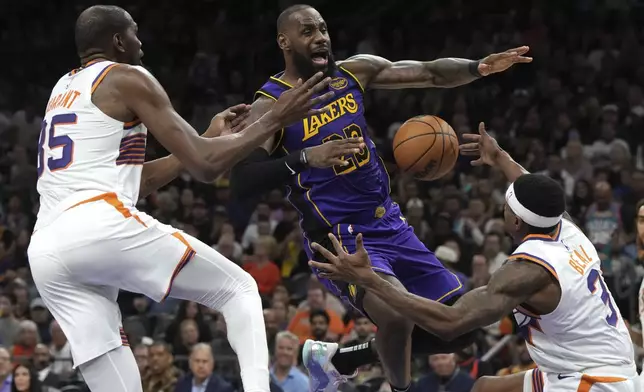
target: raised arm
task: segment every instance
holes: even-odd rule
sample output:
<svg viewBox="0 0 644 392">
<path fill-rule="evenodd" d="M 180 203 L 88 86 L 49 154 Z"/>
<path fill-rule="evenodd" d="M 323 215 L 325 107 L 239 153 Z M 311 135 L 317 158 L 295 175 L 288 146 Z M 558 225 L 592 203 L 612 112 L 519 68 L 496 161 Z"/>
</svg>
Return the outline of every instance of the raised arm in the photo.
<svg viewBox="0 0 644 392">
<path fill-rule="evenodd" d="M 500 53 L 490 55 L 479 61 L 457 58 L 444 58 L 431 61 L 420 61 L 406 60 L 393 62 L 379 56 L 359 54 L 337 64 L 356 76 L 362 85 L 380 89 L 422 88 L 431 87 L 455 87 L 469 83 L 483 76 L 504 71 L 516 63 L 530 63 L 533 58 L 521 56 L 529 50 L 527 45 Z"/>
<path fill-rule="evenodd" d="M 327 142 L 322 145 L 293 151 L 285 155 L 277 157 L 272 154 L 279 142 L 277 134 L 273 136 L 260 147 L 253 150 L 250 155 L 234 166 L 231 175 L 231 189 L 234 197 L 242 199 L 254 196 L 285 184 L 295 176 L 311 167 L 319 168 L 330 167 L 334 165 L 344 165 L 348 163 L 343 157 L 351 155 L 359 151 L 359 148 L 364 148 L 364 144 L 361 138 L 340 140 Z M 261 97 L 252 104 L 250 114 L 250 121 L 260 118 L 271 109 L 275 101 L 269 98 Z"/>
<path fill-rule="evenodd" d="M 159 83 L 150 75 L 136 67 L 123 65 L 116 67 L 107 75 L 103 83 L 112 85 L 114 93 L 114 100 L 124 102 L 128 110 L 145 124 L 164 147 L 174 155 L 196 179 L 203 181 L 211 181 L 265 141 L 279 129 L 307 115 L 313 106 L 328 99 L 333 95 L 327 94 L 314 99 L 310 99 L 313 93 L 321 91 L 328 83 L 328 79 L 315 84 L 322 77 L 318 75 L 304 84 L 283 94 L 281 101 L 272 109 L 244 130 L 238 133 L 211 139 L 200 137 L 197 133 L 173 108 L 167 95 Z"/>
<path fill-rule="evenodd" d="M 395 286 L 380 277 L 372 270 L 367 253 L 362 245 L 362 237 L 360 233 L 356 239 L 357 252 L 353 254 L 346 253 L 333 235 L 329 235 L 334 245 L 337 256 L 317 244 L 313 244 L 314 249 L 321 253 L 330 263 L 309 262 L 313 267 L 323 271 L 321 276 L 357 284 L 379 297 L 400 313 L 421 327 L 445 340 L 451 340 L 474 329 L 486 326 L 499 320 L 535 294 L 553 284 L 553 277 L 542 267 L 529 261 L 515 260 L 506 262 L 492 277 L 488 285 L 471 291 L 462 296 L 454 305 L 448 306 L 435 301 L 417 296 Z"/>
</svg>

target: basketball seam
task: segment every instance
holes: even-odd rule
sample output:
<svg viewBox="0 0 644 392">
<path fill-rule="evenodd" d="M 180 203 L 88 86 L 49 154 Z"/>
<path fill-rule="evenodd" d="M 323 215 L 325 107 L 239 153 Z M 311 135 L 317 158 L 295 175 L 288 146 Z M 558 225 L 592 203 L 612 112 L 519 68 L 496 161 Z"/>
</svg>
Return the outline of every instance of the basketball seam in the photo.
<svg viewBox="0 0 644 392">
<path fill-rule="evenodd" d="M 422 155 L 407 168 L 402 171 L 405 172 L 405 173 L 416 165 L 420 160 L 424 158 L 428 152 L 432 149 L 436 142 L 438 138 L 437 133 L 435 129 L 431 124 L 421 121 L 430 127 L 431 127 L 434 132 L 433 135 L 435 135 L 435 138 L 431 145 L 430 145 Z M 401 144 L 405 142 L 400 143 Z M 410 139 L 405 139 L 408 140 Z"/>
<path fill-rule="evenodd" d="M 451 133 L 447 132 L 434 132 L 432 133 L 424 133 L 416 135 L 413 136 L 406 139 L 394 146 L 393 151 L 395 152 L 397 148 L 401 146 L 403 144 L 408 141 L 422 136 L 437 135 L 446 135 L 452 137 L 453 137 L 458 141 L 457 137 Z"/>
<path fill-rule="evenodd" d="M 442 141 L 443 143 L 442 147 L 442 151 L 439 163 L 434 173 L 435 174 L 440 171 L 440 169 L 442 165 L 442 161 L 444 160 L 445 150 L 445 139 L 446 138 L 442 137 Z M 442 125 L 441 127 L 441 132 L 442 130 Z"/>
</svg>

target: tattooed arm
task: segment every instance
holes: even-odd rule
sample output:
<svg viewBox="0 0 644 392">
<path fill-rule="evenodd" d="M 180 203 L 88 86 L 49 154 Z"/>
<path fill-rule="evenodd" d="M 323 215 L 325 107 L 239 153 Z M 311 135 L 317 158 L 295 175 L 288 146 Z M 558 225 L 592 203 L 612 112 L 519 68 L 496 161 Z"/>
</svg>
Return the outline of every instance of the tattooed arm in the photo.
<svg viewBox="0 0 644 392">
<path fill-rule="evenodd" d="M 431 61 L 417 61 L 407 60 L 394 62 L 378 56 L 359 54 L 337 64 L 353 74 L 360 82 L 363 87 L 369 86 L 380 89 L 422 88 L 431 87 L 455 87 L 469 83 L 483 76 L 504 71 L 516 63 L 528 63 L 533 60 L 529 57 L 522 57 L 529 49 L 526 45 L 500 53 L 490 55 L 479 61 L 457 58 L 444 58 Z"/>
<path fill-rule="evenodd" d="M 462 296 L 454 305 L 449 306 L 402 291 L 374 274 L 378 279 L 372 278 L 365 282 L 363 287 L 385 301 L 403 315 L 421 327 L 445 340 L 451 340 L 472 330 L 492 324 L 511 313 L 513 309 L 553 283 L 551 276 L 543 267 L 528 261 L 511 261 L 504 264 L 492 277 L 488 285 L 471 291 Z"/>
<path fill-rule="evenodd" d="M 482 76 L 478 70 L 479 62 L 460 58 L 446 58 L 425 62 L 408 60 L 404 61 L 393 62 L 381 57 L 363 54 L 354 56 L 344 61 L 340 65 L 355 75 L 360 81 L 362 85 L 380 89 L 420 88 L 433 87 L 454 87 L 469 83 Z"/>
<path fill-rule="evenodd" d="M 513 308 L 528 300 L 535 294 L 555 283 L 554 279 L 546 269 L 532 262 L 523 260 L 514 260 L 506 262 L 501 268 L 494 273 L 488 285 L 466 293 L 451 307 L 435 301 L 417 296 L 395 286 L 380 277 L 372 270 L 369 257 L 364 247 L 361 233 L 356 236 L 356 253 L 350 254 L 344 250 L 335 236 L 328 234 L 336 251 L 336 255 L 316 243 L 311 244 L 329 263 L 309 262 L 311 266 L 320 271 L 320 276 L 331 279 L 355 283 L 385 301 L 394 309 L 421 327 L 445 340 L 451 340 L 474 329 L 492 324 L 511 312 Z"/>
</svg>

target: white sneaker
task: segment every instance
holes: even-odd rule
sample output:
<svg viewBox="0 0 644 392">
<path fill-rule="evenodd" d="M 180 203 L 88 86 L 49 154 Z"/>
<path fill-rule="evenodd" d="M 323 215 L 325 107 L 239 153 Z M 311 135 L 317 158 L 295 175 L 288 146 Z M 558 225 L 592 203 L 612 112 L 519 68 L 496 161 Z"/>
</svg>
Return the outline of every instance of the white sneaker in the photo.
<svg viewBox="0 0 644 392">
<path fill-rule="evenodd" d="M 331 359 L 337 351 L 339 347 L 337 343 L 331 343 L 309 340 L 303 345 L 302 354 L 304 364 L 309 372 L 309 387 L 310 392 L 336 392 L 340 384 L 347 382 L 349 377 L 341 375 L 332 364 Z"/>
</svg>

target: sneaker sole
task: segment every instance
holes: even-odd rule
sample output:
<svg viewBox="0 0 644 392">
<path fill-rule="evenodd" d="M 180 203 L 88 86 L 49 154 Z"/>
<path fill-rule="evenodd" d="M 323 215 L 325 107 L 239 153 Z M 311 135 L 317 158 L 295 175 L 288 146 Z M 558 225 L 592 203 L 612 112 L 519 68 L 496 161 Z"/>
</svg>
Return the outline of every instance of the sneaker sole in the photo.
<svg viewBox="0 0 644 392">
<path fill-rule="evenodd" d="M 323 365 L 313 359 L 312 350 L 312 346 L 315 342 L 311 340 L 307 340 L 303 347 L 303 362 L 308 371 L 311 378 L 309 383 L 310 387 L 310 392 L 324 392 L 329 384 L 330 379 L 322 367 Z"/>
</svg>

